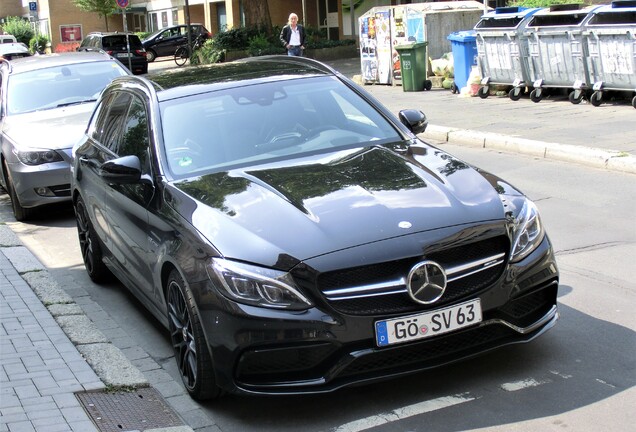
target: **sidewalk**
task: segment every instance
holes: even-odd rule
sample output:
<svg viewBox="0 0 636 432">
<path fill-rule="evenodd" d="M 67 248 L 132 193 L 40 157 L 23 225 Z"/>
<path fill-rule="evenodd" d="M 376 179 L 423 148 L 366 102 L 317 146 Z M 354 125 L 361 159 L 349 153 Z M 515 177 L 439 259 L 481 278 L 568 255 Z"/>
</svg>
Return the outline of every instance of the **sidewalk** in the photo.
<svg viewBox="0 0 636 432">
<path fill-rule="evenodd" d="M 489 96 L 485 99 L 461 96 L 444 89 L 416 92 L 404 92 L 401 86 L 366 84 L 364 88 L 396 115 L 401 109 L 419 109 L 427 115 L 429 126 L 421 138 L 526 154 L 537 157 L 554 159 L 636 174 L 636 111 L 629 101 L 607 102 L 598 107 L 584 101 L 577 105 L 570 103 L 566 96 L 547 98 L 536 104 L 526 96 L 515 102 L 506 97 Z M 358 58 L 326 62 L 331 66 L 360 84 L 360 63 Z"/>
<path fill-rule="evenodd" d="M 0 432 L 33 431 L 99 431 L 77 395 L 102 393 L 105 389 L 130 388 L 158 388 L 169 403 L 180 406 L 178 415 L 165 405 L 162 409 L 176 419 L 177 426 L 135 428 L 149 432 L 220 431 L 174 382 L 160 381 L 160 367 L 147 358 L 142 358 L 133 363 L 103 334 L 96 330 L 79 305 L 47 275 L 47 270 L 22 244 L 10 228 L 11 217 L 0 216 Z M 465 98 L 440 89 L 423 92 L 403 92 L 400 86 L 364 85 L 365 89 L 395 113 L 404 108 L 420 109 L 427 114 L 430 125 L 423 137 L 433 140 L 511 151 L 585 164 L 607 169 L 636 173 L 636 110 L 627 103 L 607 104 L 597 107 L 587 104 L 573 105 L 566 99 L 547 99 L 535 104 L 525 97 L 515 103 L 506 98 Z M 358 58 L 329 62 L 350 79 L 359 74 Z M 148 364 L 141 373 L 139 364 Z"/>
</svg>

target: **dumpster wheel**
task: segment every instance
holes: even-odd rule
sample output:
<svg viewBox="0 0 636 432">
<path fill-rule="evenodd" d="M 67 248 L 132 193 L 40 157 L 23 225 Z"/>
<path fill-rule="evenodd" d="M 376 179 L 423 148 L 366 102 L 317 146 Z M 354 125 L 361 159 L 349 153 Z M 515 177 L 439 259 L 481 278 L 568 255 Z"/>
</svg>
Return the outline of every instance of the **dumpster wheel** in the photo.
<svg viewBox="0 0 636 432">
<path fill-rule="evenodd" d="M 450 89 L 453 95 L 454 94 L 461 92 L 457 85 L 453 82 L 451 85 Z"/>
<path fill-rule="evenodd" d="M 600 106 L 602 102 L 602 99 L 603 95 L 602 91 L 596 91 L 591 95 L 590 100 L 591 104 L 596 107 Z"/>
<path fill-rule="evenodd" d="M 542 97 L 542 89 L 540 88 L 536 88 L 532 90 L 530 94 L 530 98 L 533 102 L 537 103 L 541 101 Z"/>
<path fill-rule="evenodd" d="M 632 100 L 632 105 L 635 109 L 636 107 L 636 96 L 634 96 Z"/>
<path fill-rule="evenodd" d="M 510 99 L 514 101 L 518 101 L 521 97 L 524 92 L 523 91 L 522 87 L 514 87 L 509 91 L 508 95 Z"/>
<path fill-rule="evenodd" d="M 426 91 L 430 91 L 432 88 L 432 81 L 430 80 L 425 80 L 424 83 L 424 88 Z"/>
<path fill-rule="evenodd" d="M 577 89 L 572 91 L 571 91 L 568 96 L 570 102 L 574 104 L 578 104 L 582 101 L 583 97 L 583 91 Z"/>
<path fill-rule="evenodd" d="M 486 85 L 479 88 L 478 92 L 478 96 L 483 99 L 487 98 L 489 95 L 489 86 Z"/>
</svg>

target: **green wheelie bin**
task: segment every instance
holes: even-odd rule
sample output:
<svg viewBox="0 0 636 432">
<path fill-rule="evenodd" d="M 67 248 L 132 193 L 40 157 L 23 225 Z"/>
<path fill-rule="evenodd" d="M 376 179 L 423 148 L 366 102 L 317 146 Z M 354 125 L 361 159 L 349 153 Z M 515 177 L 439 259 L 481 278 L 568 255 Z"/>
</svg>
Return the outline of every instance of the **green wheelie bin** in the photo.
<svg viewBox="0 0 636 432">
<path fill-rule="evenodd" d="M 429 90 L 432 88 L 432 82 L 427 79 L 427 66 L 428 62 L 427 55 L 427 42 L 415 42 L 410 44 L 396 45 L 395 48 L 400 57 L 400 64 L 403 92 Z"/>
</svg>

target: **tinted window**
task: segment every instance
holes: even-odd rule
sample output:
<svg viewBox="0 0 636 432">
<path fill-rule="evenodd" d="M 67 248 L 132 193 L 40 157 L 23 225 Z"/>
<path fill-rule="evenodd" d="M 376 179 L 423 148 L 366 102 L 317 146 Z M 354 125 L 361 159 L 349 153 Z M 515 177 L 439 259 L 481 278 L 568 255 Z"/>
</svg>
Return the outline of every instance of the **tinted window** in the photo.
<svg viewBox="0 0 636 432">
<path fill-rule="evenodd" d="M 102 40 L 102 44 L 104 49 L 109 50 L 126 50 L 126 35 L 112 35 L 110 36 L 104 36 Z M 137 36 L 129 35 L 128 40 L 131 48 L 137 48 L 141 47 L 141 42 Z"/>
<path fill-rule="evenodd" d="M 133 97 L 127 117 L 125 121 L 124 128 L 119 149 L 119 155 L 134 155 L 138 156 L 146 173 L 148 170 L 148 158 L 149 138 L 147 125 L 148 125 L 146 110 L 141 100 L 136 97 Z"/>
<path fill-rule="evenodd" d="M 332 76 L 305 79 L 256 85 L 210 93 L 163 102 L 161 110 L 164 140 L 169 168 L 175 175 L 187 175 L 198 170 L 213 170 L 235 165 L 259 163 L 279 158 L 296 157 L 309 153 L 356 147 L 374 142 L 394 141 L 400 139 L 399 134 L 387 120 L 354 92 Z"/>
<path fill-rule="evenodd" d="M 119 92 L 110 100 L 108 113 L 103 123 L 102 139 L 101 143 L 109 149 L 113 154 L 118 156 L 121 155 L 120 150 L 122 130 L 125 123 L 128 110 L 132 100 L 132 96 L 130 94 L 123 92 Z"/>
</svg>

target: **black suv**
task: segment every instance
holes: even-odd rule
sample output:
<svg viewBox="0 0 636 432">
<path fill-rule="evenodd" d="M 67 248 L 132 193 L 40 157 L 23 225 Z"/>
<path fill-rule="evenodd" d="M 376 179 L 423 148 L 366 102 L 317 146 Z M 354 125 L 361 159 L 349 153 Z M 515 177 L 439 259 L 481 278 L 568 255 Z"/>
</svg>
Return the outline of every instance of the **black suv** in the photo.
<svg viewBox="0 0 636 432">
<path fill-rule="evenodd" d="M 143 47 L 145 48 L 148 62 L 154 61 L 156 57 L 169 56 L 173 56 L 178 47 L 187 43 L 187 25 L 175 25 L 158 30 L 150 35 L 142 41 Z M 202 24 L 191 24 L 191 39 L 193 43 L 200 35 L 204 40 L 212 36 Z"/>
<path fill-rule="evenodd" d="M 112 32 L 108 33 L 102 32 L 95 32 L 88 35 L 83 39 L 77 51 L 101 51 L 105 52 L 121 62 L 125 67 L 130 69 L 135 74 L 146 74 L 148 71 L 148 63 L 146 59 L 146 53 L 141 41 L 137 35 L 130 33 Z M 130 53 L 128 53 L 126 40 L 127 36 L 130 49 Z"/>
</svg>

